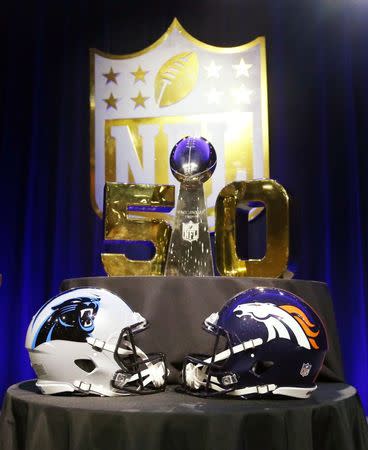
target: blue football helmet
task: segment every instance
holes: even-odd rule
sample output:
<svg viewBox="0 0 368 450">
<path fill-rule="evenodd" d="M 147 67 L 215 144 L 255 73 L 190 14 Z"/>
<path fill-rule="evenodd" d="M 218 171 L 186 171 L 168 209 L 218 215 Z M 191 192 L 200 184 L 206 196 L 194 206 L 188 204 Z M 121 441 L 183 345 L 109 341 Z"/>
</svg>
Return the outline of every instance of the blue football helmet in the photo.
<svg viewBox="0 0 368 450">
<path fill-rule="evenodd" d="M 315 381 L 322 366 L 328 347 L 327 334 L 322 321 L 314 310 L 300 298 L 293 293 L 276 288 L 258 287 L 241 292 L 229 300 L 218 313 L 211 314 L 203 323 L 203 329 L 216 337 L 212 356 L 190 354 L 185 358 L 182 373 L 184 390 L 188 393 L 201 396 L 226 395 L 246 398 L 279 395 L 300 398 L 308 398 L 317 387 Z"/>
</svg>

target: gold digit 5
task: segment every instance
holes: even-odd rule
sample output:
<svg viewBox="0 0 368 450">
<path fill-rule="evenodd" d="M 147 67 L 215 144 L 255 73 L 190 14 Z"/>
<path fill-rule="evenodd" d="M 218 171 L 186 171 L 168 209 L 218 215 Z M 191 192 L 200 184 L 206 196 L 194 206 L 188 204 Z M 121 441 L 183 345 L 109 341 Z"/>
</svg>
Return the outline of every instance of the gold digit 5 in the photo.
<svg viewBox="0 0 368 450">
<path fill-rule="evenodd" d="M 129 218 L 129 211 L 169 211 L 174 207 L 175 197 L 175 187 L 166 185 L 131 184 L 114 183 L 106 183 L 105 187 L 104 208 L 104 240 L 139 241 L 150 241 L 154 244 L 156 252 L 154 257 L 150 260 L 131 260 L 123 254 L 105 253 L 101 254 L 103 266 L 107 274 L 112 276 L 143 275 L 163 275 L 167 251 L 171 233 L 171 227 L 166 221 L 155 218 L 149 220 L 142 218 Z"/>
<path fill-rule="evenodd" d="M 286 270 L 289 252 L 289 216 L 288 205 L 289 199 L 286 190 L 274 180 L 264 179 L 258 180 L 234 182 L 224 187 L 220 192 L 216 202 L 216 262 L 218 271 L 221 275 L 228 276 L 273 277 L 278 277 Z M 243 260 L 238 257 L 236 247 L 236 208 L 238 204 L 254 201 L 262 202 L 266 207 L 267 234 L 266 255 L 261 259 L 255 259 Z"/>
</svg>

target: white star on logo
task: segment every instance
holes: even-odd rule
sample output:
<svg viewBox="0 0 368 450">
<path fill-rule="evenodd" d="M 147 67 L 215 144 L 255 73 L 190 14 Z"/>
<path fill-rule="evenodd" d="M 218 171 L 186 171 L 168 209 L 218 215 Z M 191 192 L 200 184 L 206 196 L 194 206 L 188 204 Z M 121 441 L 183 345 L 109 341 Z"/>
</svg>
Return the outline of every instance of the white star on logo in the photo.
<svg viewBox="0 0 368 450">
<path fill-rule="evenodd" d="M 235 103 L 238 104 L 249 104 L 251 103 L 250 96 L 253 92 L 245 87 L 244 84 L 241 84 L 240 88 L 236 88 L 231 90 L 231 93 L 234 98 Z"/>
<path fill-rule="evenodd" d="M 252 66 L 252 64 L 245 64 L 244 60 L 242 57 L 238 65 L 232 65 L 236 72 L 235 77 L 238 78 L 243 75 L 247 77 L 249 77 L 249 70 Z"/>
<path fill-rule="evenodd" d="M 213 88 L 206 94 L 208 99 L 208 104 L 219 104 L 221 100 L 221 98 L 224 93 L 220 91 L 216 90 L 216 88 Z"/>
<path fill-rule="evenodd" d="M 219 78 L 219 72 L 222 68 L 222 66 L 220 66 L 216 65 L 214 61 L 212 60 L 209 66 L 205 66 L 204 68 L 206 69 L 208 78 Z"/>
</svg>

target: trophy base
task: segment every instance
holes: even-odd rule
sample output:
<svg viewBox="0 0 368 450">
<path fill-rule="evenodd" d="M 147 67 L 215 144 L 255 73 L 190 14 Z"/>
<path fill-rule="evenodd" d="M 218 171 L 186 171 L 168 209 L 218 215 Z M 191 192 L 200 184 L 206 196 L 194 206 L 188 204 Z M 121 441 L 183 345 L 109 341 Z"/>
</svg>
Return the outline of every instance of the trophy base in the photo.
<svg viewBox="0 0 368 450">
<path fill-rule="evenodd" d="M 171 243 L 168 253 L 165 271 L 165 276 L 214 276 L 211 246 L 209 233 L 207 233 L 206 241 L 199 242 L 183 242 L 182 236 L 178 230 L 175 230 L 172 236 Z"/>
</svg>

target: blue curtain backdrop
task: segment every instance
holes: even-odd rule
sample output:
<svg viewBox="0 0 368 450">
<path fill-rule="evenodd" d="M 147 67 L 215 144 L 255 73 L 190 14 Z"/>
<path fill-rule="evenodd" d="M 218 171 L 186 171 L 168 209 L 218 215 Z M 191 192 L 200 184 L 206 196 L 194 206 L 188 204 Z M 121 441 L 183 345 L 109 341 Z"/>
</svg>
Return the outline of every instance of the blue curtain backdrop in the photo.
<svg viewBox="0 0 368 450">
<path fill-rule="evenodd" d="M 288 191 L 291 198 L 291 245 L 290 268 L 297 278 L 326 281 L 331 291 L 340 335 L 347 381 L 356 386 L 368 412 L 367 296 L 368 220 L 368 133 L 368 0 L 287 0 L 127 1 L 74 1 L 57 2 L 10 2 L 2 9 L 0 19 L 1 68 L 0 145 L 0 185 L 2 214 L 0 224 L 1 321 L 0 332 L 1 352 L 0 389 L 2 395 L 10 384 L 33 376 L 24 347 L 26 329 L 33 313 L 50 297 L 57 293 L 62 279 L 104 274 L 99 257 L 102 244 L 102 223 L 92 211 L 89 195 L 89 48 L 120 54 L 137 51 L 152 43 L 163 34 L 175 16 L 193 36 L 212 45 L 231 46 L 242 44 L 262 35 L 266 37 L 268 76 L 271 177 L 279 181 Z"/>
</svg>

